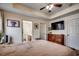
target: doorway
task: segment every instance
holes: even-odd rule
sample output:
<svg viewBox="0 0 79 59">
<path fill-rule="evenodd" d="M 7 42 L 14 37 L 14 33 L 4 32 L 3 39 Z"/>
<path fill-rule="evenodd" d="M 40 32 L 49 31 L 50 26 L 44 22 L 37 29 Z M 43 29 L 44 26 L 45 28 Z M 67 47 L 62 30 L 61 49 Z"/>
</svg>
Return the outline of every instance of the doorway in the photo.
<svg viewBox="0 0 79 59">
<path fill-rule="evenodd" d="M 70 19 L 72 20 L 68 20 L 67 25 L 67 42 L 68 46 L 73 47 L 71 48 L 79 49 L 79 19 L 72 19 L 74 20 Z"/>
<path fill-rule="evenodd" d="M 40 23 L 40 38 L 44 40 L 46 40 L 47 35 L 46 34 L 46 24 L 44 23 Z"/>
<path fill-rule="evenodd" d="M 27 41 L 32 40 L 32 22 L 30 21 L 23 20 L 23 42 Z"/>
</svg>

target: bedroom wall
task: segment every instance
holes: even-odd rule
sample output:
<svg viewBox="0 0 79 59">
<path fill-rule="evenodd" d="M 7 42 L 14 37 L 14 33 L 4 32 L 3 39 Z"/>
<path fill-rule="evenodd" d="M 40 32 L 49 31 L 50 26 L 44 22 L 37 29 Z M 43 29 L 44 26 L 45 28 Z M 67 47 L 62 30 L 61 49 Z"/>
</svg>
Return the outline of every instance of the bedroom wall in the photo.
<svg viewBox="0 0 79 59">
<path fill-rule="evenodd" d="M 48 33 L 48 29 L 47 31 L 48 25 L 47 27 L 48 22 L 47 19 L 43 19 L 37 18 L 28 17 L 22 16 L 23 20 L 32 21 L 32 36 L 33 34 L 32 39 L 35 40 L 35 38 L 40 38 L 40 25 L 41 23 L 45 23 L 46 25 L 46 35 Z M 34 29 L 34 25 L 35 23 L 38 24 L 38 28 L 39 26 L 38 30 L 36 30 Z"/>
<path fill-rule="evenodd" d="M 4 12 L 5 16 L 5 33 L 10 36 L 12 36 L 14 44 L 15 43 L 21 43 L 22 41 L 22 20 L 32 21 L 33 26 L 35 24 L 33 23 L 38 23 L 40 27 L 40 24 L 41 23 L 48 23 L 42 19 L 30 17 L 20 15 L 13 13 L 4 11 L 6 12 Z M 7 19 L 15 20 L 19 20 L 20 22 L 20 27 L 16 28 L 17 27 L 8 27 L 7 24 Z M 34 26 L 31 27 L 33 27 L 32 32 L 33 37 L 31 38 L 35 39 L 33 38 L 38 37 L 39 39 L 40 35 L 40 28 L 39 28 L 37 32 L 35 31 L 34 30 Z M 34 34 L 35 33 L 37 34 Z"/>
<path fill-rule="evenodd" d="M 2 32 L 2 21 L 1 14 L 1 10 L 0 12 L 0 32 Z"/>
<path fill-rule="evenodd" d="M 68 46 L 68 44 L 67 40 L 68 42 L 67 37 L 67 24 L 68 20 L 73 19 L 77 20 L 75 19 L 79 18 L 79 13 L 78 11 L 75 15 L 75 13 L 68 16 L 66 15 L 65 17 L 57 18 L 59 19 L 54 19 L 49 22 L 48 27 L 51 27 L 51 23 L 56 22 L 63 20 L 65 24 L 65 29 L 63 30 L 53 30 L 47 31 L 49 32 L 47 33 L 52 32 L 52 34 L 64 34 L 65 36 L 65 40 L 64 41 L 66 46 Z M 76 48 L 79 48 L 79 46 L 76 46 Z M 78 43 L 79 43 L 79 42 L 75 42 Z"/>
<path fill-rule="evenodd" d="M 41 23 L 45 23 L 47 25 L 47 21 L 43 21 L 44 20 L 38 19 L 38 21 L 32 21 L 32 24 L 33 24 L 32 28 L 33 27 L 32 34 L 33 34 L 33 38 L 35 40 L 35 38 L 40 38 L 40 25 Z M 34 24 L 38 24 L 38 29 L 36 31 L 34 26 Z M 33 18 L 32 20 L 34 20 Z M 47 28 L 46 29 L 47 30 Z M 46 32 L 47 32 L 47 31 Z M 46 34 L 47 34 L 47 33 Z"/>
<path fill-rule="evenodd" d="M 21 26 L 22 22 L 22 18 L 18 15 L 12 13 L 6 12 L 4 12 L 5 18 L 5 34 L 11 36 L 13 40 L 13 43 L 21 43 L 22 41 L 22 28 L 21 30 L 22 24 Z M 20 21 L 20 27 L 8 27 L 7 24 L 7 19 L 13 20 L 17 20 Z"/>
</svg>

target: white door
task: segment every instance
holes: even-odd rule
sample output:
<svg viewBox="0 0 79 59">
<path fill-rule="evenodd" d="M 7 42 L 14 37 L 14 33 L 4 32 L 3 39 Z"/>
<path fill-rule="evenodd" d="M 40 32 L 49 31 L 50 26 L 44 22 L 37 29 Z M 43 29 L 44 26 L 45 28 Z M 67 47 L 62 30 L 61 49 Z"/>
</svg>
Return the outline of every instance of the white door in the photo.
<svg viewBox="0 0 79 59">
<path fill-rule="evenodd" d="M 72 20 L 68 20 L 67 25 L 67 31 L 68 29 L 67 34 L 67 40 L 68 46 L 73 47 L 71 48 L 79 49 L 79 19 L 76 19 Z"/>
<path fill-rule="evenodd" d="M 23 41 L 28 41 L 29 36 L 32 37 L 32 22 L 30 21 L 23 20 Z"/>
<path fill-rule="evenodd" d="M 40 38 L 45 40 L 46 38 L 46 24 L 42 23 L 40 25 Z"/>
</svg>

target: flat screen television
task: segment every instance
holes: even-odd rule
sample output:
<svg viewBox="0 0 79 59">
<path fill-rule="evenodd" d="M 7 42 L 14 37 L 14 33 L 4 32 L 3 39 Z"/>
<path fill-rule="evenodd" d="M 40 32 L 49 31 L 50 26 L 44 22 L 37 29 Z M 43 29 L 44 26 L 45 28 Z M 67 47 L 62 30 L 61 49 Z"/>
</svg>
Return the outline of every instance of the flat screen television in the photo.
<svg viewBox="0 0 79 59">
<path fill-rule="evenodd" d="M 60 22 L 51 23 L 51 30 L 64 30 L 64 21 L 58 21 Z"/>
</svg>

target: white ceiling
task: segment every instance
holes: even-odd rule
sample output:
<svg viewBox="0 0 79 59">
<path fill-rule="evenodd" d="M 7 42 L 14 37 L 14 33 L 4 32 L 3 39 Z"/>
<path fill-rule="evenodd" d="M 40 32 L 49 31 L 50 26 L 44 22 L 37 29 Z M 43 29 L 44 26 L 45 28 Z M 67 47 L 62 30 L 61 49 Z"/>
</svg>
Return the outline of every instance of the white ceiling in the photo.
<svg viewBox="0 0 79 59">
<path fill-rule="evenodd" d="M 55 7 L 53 8 L 51 13 L 48 13 L 48 10 L 44 9 L 45 10 L 41 10 L 39 9 L 47 5 L 47 3 L 22 3 L 18 4 L 17 2 L 17 4 L 14 8 L 14 5 L 11 3 L 0 3 L 0 9 L 4 9 L 3 10 L 15 13 L 27 16 L 35 17 L 45 19 L 46 20 L 47 18 L 47 20 L 54 17 L 50 17 L 53 16 L 55 17 L 56 15 L 55 14 L 64 10 L 67 9 L 68 9 L 68 6 L 70 9 L 70 6 L 71 8 L 70 3 L 63 3 L 63 6 L 60 8 Z M 74 5 L 73 3 L 72 6 L 74 6 Z M 20 9 L 18 7 L 19 5 Z M 23 6 L 23 10 L 22 8 Z M 18 5 L 18 6 L 17 7 L 17 5 Z M 79 5 L 78 4 L 78 6 L 79 6 Z M 76 7 L 74 7 L 74 8 L 75 8 Z M 32 11 L 29 11 L 30 10 Z M 57 15 L 58 15 L 59 14 L 57 14 Z"/>
<path fill-rule="evenodd" d="M 49 3 L 23 3 L 23 5 L 27 6 L 33 9 L 34 10 L 38 10 L 36 11 L 42 12 L 48 15 L 54 14 L 60 11 L 69 7 L 70 7 L 71 4 L 65 3 L 63 3 L 62 7 L 58 8 L 59 7 L 55 7 L 52 9 L 52 13 L 51 11 L 49 14 L 47 9 L 41 10 L 39 9 L 47 5 Z"/>
</svg>

